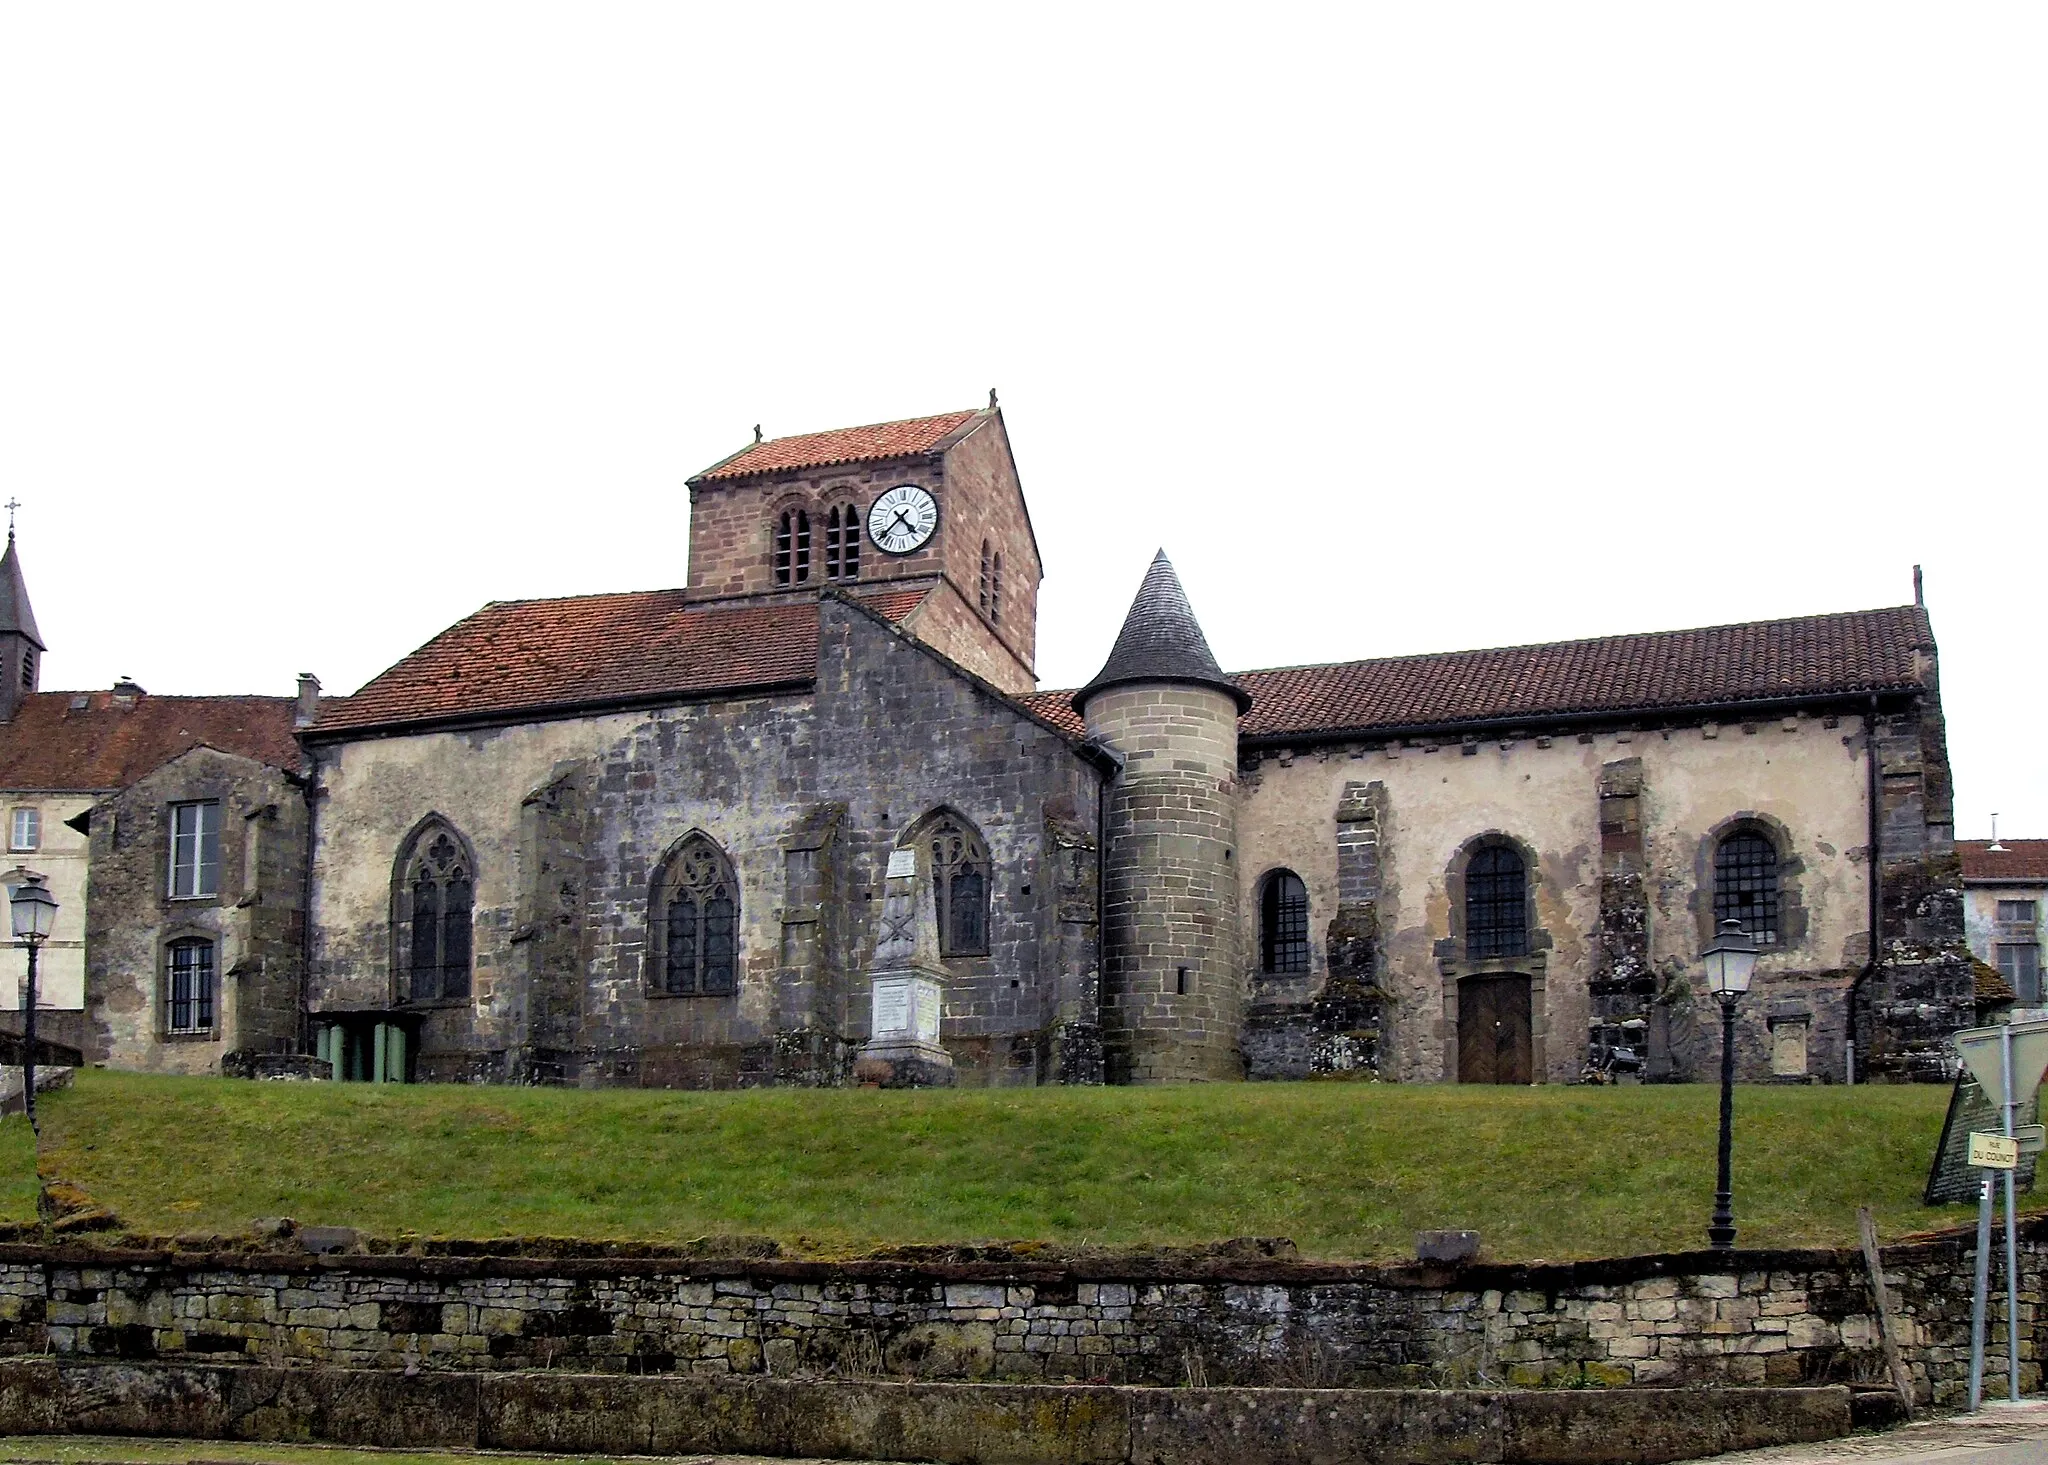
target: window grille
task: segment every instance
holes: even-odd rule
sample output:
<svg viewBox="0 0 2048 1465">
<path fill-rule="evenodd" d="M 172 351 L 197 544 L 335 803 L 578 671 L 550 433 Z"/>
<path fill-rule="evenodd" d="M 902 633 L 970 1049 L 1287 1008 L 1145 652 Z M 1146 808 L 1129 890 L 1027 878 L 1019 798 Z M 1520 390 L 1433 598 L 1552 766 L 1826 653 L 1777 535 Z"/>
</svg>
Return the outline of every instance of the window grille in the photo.
<svg viewBox="0 0 2048 1465">
<path fill-rule="evenodd" d="M 826 524 L 825 573 L 829 581 L 850 581 L 858 579 L 861 539 L 861 515 L 856 506 L 850 504 L 830 509 Z"/>
<path fill-rule="evenodd" d="M 807 583 L 810 577 L 811 563 L 811 528 L 808 513 L 802 510 L 785 510 L 778 520 L 775 538 L 774 559 L 774 573 L 776 582 L 783 585 Z"/>
<path fill-rule="evenodd" d="M 1291 870 L 1277 870 L 1266 876 L 1260 906 L 1260 965 L 1263 972 L 1276 975 L 1306 974 L 1310 967 L 1308 895 L 1303 881 Z"/>
<path fill-rule="evenodd" d="M 928 835 L 929 840 L 942 956 L 950 957 L 988 954 L 989 856 L 984 842 L 965 822 L 945 815 Z"/>
<path fill-rule="evenodd" d="M 170 806 L 171 840 L 169 858 L 168 895 L 174 899 L 213 898 L 218 892 L 220 853 L 220 805 L 214 801 L 176 803 Z"/>
<path fill-rule="evenodd" d="M 168 1031 L 175 1034 L 211 1032 L 215 1025 L 215 946 L 210 940 L 190 938 L 171 942 L 166 951 L 166 982 L 168 998 Z"/>
<path fill-rule="evenodd" d="M 404 883 L 410 897 L 406 936 L 410 996 L 415 1002 L 468 999 L 471 990 L 474 872 L 461 842 L 447 828 L 436 828 L 419 837 Z"/>
<path fill-rule="evenodd" d="M 1779 857 L 1774 842 L 1753 830 L 1731 834 L 1719 843 L 1715 857 L 1714 918 L 1716 927 L 1731 918 L 1761 945 L 1775 944 L 1779 938 Z"/>
<path fill-rule="evenodd" d="M 1526 873 L 1522 857 L 1511 847 L 1497 844 L 1484 846 L 1473 853 L 1465 870 L 1465 888 L 1467 960 L 1522 956 L 1528 951 Z"/>
<path fill-rule="evenodd" d="M 2035 944 L 2007 944 L 1999 946 L 1997 954 L 2000 974 L 2013 990 L 2020 1006 L 2038 1006 L 2042 1000 L 2040 958 L 2040 947 Z"/>
<path fill-rule="evenodd" d="M 700 835 L 691 837 L 671 860 L 662 887 L 664 944 L 661 989 L 671 995 L 731 996 L 737 988 L 737 882 L 728 861 L 712 842 Z"/>
<path fill-rule="evenodd" d="M 40 839 L 40 811 L 34 807 L 17 807 L 12 812 L 9 849 L 16 852 L 32 852 L 39 849 Z"/>
</svg>

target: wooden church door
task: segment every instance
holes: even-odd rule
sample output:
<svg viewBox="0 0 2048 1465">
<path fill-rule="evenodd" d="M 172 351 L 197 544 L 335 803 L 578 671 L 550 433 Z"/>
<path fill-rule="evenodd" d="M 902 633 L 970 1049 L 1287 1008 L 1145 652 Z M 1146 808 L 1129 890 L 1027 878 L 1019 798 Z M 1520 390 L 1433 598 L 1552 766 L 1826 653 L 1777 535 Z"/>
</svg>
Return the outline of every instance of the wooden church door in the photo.
<svg viewBox="0 0 2048 1465">
<path fill-rule="evenodd" d="M 1528 1085 L 1533 1078 L 1531 982 L 1525 975 L 1474 977 L 1459 984 L 1458 1053 L 1458 1082 Z"/>
</svg>

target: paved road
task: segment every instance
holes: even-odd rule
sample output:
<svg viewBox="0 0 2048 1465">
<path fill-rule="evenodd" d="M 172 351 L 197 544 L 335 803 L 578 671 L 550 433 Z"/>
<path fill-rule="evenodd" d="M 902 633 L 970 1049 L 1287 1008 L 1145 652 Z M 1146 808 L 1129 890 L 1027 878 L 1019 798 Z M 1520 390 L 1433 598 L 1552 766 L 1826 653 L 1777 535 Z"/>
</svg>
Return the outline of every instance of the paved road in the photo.
<svg viewBox="0 0 2048 1465">
<path fill-rule="evenodd" d="M 1865 1462 L 1888 1465 L 2048 1465 L 2048 1400 L 2022 1400 L 2018 1406 L 1994 1404 L 1978 1415 L 1921 1420 L 1889 1432 L 1814 1445 L 1785 1447 L 1719 1456 L 1714 1465 L 1861 1465 Z"/>
</svg>

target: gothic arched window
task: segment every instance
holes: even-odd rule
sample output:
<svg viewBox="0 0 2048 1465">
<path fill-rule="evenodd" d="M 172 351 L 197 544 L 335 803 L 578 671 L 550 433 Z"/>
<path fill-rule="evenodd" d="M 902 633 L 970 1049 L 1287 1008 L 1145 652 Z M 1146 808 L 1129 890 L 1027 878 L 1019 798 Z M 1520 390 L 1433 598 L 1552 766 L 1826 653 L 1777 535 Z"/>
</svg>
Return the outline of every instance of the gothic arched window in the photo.
<svg viewBox="0 0 2048 1465">
<path fill-rule="evenodd" d="M 1472 852 L 1465 870 L 1466 954 L 1468 960 L 1521 956 L 1528 952 L 1527 876 L 1522 856 L 1508 844 L 1490 843 Z"/>
<path fill-rule="evenodd" d="M 777 585 L 808 583 L 811 567 L 811 528 L 808 512 L 800 509 L 787 509 L 781 514 L 776 527 L 774 553 L 774 574 Z"/>
<path fill-rule="evenodd" d="M 1308 972 L 1310 966 L 1308 893 L 1302 880 L 1292 870 L 1276 869 L 1264 878 L 1260 898 L 1259 956 L 1262 973 L 1291 976 Z"/>
<path fill-rule="evenodd" d="M 834 581 L 850 581 L 858 579 L 861 544 L 861 514 L 855 505 L 849 504 L 830 509 L 826 522 L 825 568 L 826 579 Z"/>
<path fill-rule="evenodd" d="M 476 865 L 465 840 L 450 826 L 436 817 L 415 832 L 401 858 L 394 883 L 394 923 L 402 992 L 413 1002 L 465 1000 L 471 995 L 472 925 Z"/>
<path fill-rule="evenodd" d="M 687 837 L 667 858 L 657 879 L 653 905 L 654 948 L 653 987 L 669 995 L 727 996 L 737 990 L 738 883 L 729 861 L 709 838 L 700 833 Z"/>
<path fill-rule="evenodd" d="M 986 844 L 968 822 L 950 814 L 942 814 L 923 834 L 922 841 L 930 853 L 941 953 L 945 958 L 988 954 L 990 863 Z"/>
<path fill-rule="evenodd" d="M 1714 877 L 1714 921 L 1717 929 L 1722 921 L 1733 919 L 1760 944 L 1774 944 L 1778 941 L 1780 896 L 1778 848 L 1770 838 L 1754 829 L 1744 828 L 1725 836 L 1716 847 Z"/>
</svg>

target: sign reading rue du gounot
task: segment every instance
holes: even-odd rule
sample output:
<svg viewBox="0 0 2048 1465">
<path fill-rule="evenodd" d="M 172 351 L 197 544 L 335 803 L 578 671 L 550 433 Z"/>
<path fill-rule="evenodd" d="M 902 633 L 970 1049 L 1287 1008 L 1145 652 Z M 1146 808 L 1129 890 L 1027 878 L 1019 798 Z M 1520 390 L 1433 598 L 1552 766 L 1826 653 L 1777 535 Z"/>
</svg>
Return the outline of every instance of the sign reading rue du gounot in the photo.
<svg viewBox="0 0 2048 1465">
<path fill-rule="evenodd" d="M 1972 1131 L 1969 1136 L 1968 1163 L 1973 1167 L 2006 1170 L 2016 1169 L 2018 1163 L 2020 1148 L 2017 1140 L 1996 1134 Z"/>
</svg>

